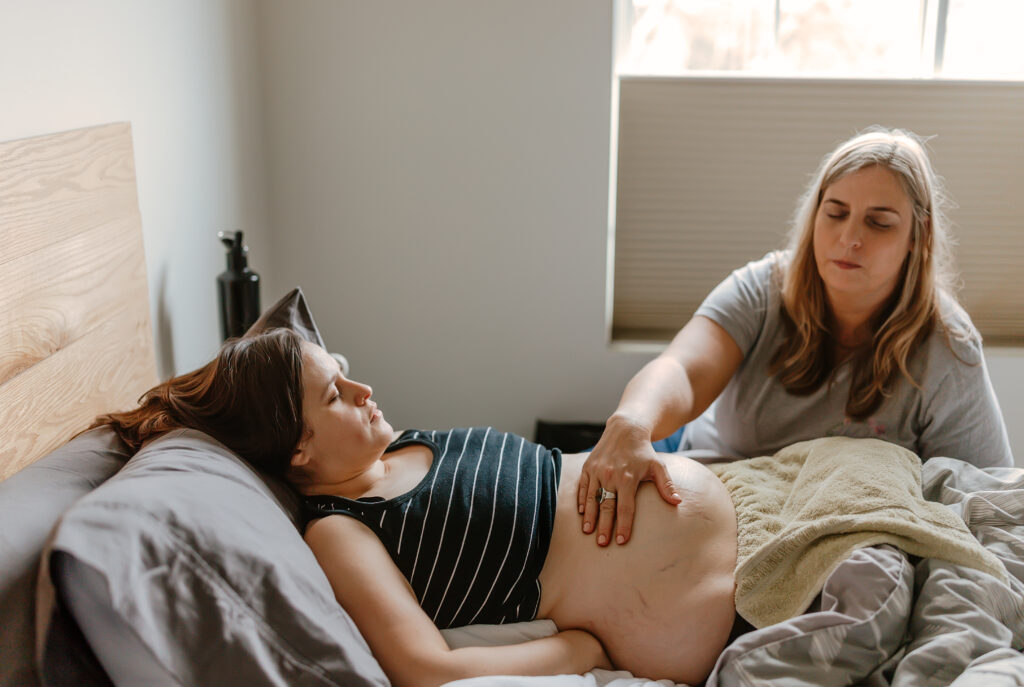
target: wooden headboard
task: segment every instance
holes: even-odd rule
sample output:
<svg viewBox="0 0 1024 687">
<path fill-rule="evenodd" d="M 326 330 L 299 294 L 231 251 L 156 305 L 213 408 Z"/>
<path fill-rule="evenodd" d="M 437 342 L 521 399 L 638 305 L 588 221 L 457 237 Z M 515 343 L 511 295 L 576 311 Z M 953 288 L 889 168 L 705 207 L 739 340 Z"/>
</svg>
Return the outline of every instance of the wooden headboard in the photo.
<svg viewBox="0 0 1024 687">
<path fill-rule="evenodd" d="M 138 205 L 130 124 L 119 123 L 0 144 L 0 480 L 5 479 L 84 429 L 98 414 L 132 407 L 141 394 L 157 382 L 140 215 Z"/>
</svg>

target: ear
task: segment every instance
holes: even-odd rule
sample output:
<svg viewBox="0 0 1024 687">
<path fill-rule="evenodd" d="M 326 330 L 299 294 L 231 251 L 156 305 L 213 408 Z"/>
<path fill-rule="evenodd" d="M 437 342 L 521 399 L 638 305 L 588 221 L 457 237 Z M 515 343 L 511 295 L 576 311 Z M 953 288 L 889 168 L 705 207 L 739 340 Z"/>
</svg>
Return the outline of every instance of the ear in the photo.
<svg viewBox="0 0 1024 687">
<path fill-rule="evenodd" d="M 301 467 L 307 465 L 309 461 L 308 455 L 302 449 L 296 449 L 293 453 L 290 462 L 290 466 L 294 468 L 297 467 Z"/>
<path fill-rule="evenodd" d="M 302 437 L 293 452 L 289 462 L 291 467 L 302 467 L 309 464 L 312 456 L 310 451 L 309 442 L 310 436 L 304 432 Z"/>
</svg>

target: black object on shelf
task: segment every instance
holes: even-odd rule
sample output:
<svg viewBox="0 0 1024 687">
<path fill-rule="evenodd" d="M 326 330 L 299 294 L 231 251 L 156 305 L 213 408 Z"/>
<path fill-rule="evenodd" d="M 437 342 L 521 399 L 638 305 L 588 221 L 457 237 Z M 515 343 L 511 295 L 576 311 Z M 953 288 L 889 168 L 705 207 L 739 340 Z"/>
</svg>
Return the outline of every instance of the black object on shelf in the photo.
<svg viewBox="0 0 1024 687">
<path fill-rule="evenodd" d="M 587 450 L 593 447 L 601 437 L 605 427 L 604 423 L 594 423 L 576 422 L 566 423 L 550 422 L 538 419 L 536 423 L 534 442 L 549 448 L 558 448 L 565 453 L 575 453 Z"/>
<path fill-rule="evenodd" d="M 219 232 L 218 237 L 227 249 L 227 270 L 217 277 L 220 311 L 221 336 L 223 340 L 242 336 L 257 319 L 260 313 L 259 275 L 248 267 L 248 248 L 243 243 L 243 231 L 235 232 Z"/>
</svg>

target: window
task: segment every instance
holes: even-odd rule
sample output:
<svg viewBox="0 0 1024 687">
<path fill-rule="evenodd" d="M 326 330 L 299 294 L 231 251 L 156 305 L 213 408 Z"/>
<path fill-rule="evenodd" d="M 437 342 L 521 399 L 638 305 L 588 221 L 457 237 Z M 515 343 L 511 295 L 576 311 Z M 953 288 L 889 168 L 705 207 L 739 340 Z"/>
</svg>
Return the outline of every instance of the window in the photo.
<svg viewBox="0 0 1024 687">
<path fill-rule="evenodd" d="M 1014 49 L 1012 27 L 1024 20 L 1024 3 L 988 0 L 720 0 L 621 0 L 616 88 L 611 277 L 611 336 L 614 341 L 666 342 L 686 322 L 709 291 L 732 270 L 782 245 L 796 201 L 822 157 L 842 141 L 873 124 L 908 129 L 928 138 L 933 161 L 955 205 L 949 212 L 957 242 L 957 261 L 963 288 L 958 295 L 989 344 L 1024 342 L 1024 290 L 1015 285 L 1024 268 L 1024 205 L 1016 201 L 1024 180 L 1024 50 Z"/>
<path fill-rule="evenodd" d="M 823 76 L 901 78 L 1024 79 L 1024 52 L 1019 47 L 1019 28 L 1024 22 L 1024 4 L 1015 0 L 621 0 L 621 18 L 618 74 L 674 76 L 697 73 L 738 73 L 767 76 Z"/>
</svg>

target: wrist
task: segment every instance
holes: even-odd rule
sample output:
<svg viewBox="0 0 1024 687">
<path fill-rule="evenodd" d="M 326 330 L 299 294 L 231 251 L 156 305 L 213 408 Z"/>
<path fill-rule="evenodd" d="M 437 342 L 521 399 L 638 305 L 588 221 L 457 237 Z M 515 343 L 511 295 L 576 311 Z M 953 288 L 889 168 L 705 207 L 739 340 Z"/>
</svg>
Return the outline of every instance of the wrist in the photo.
<svg viewBox="0 0 1024 687">
<path fill-rule="evenodd" d="M 606 432 L 609 432 L 625 436 L 633 436 L 643 440 L 649 441 L 652 433 L 652 428 L 635 414 L 632 414 L 627 411 L 617 410 L 609 417 L 606 423 Z"/>
<path fill-rule="evenodd" d="M 610 669 L 611 665 L 602 645 L 594 635 L 584 630 L 573 629 L 565 631 L 574 646 L 570 650 L 572 655 L 582 662 L 576 667 L 579 673 L 586 672 L 596 667 Z"/>
<path fill-rule="evenodd" d="M 587 633 L 593 645 L 593 655 L 594 667 L 609 670 L 615 670 L 602 644 L 594 635 Z"/>
</svg>

